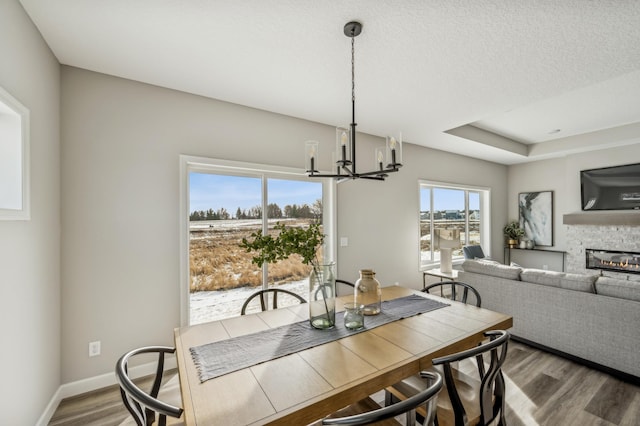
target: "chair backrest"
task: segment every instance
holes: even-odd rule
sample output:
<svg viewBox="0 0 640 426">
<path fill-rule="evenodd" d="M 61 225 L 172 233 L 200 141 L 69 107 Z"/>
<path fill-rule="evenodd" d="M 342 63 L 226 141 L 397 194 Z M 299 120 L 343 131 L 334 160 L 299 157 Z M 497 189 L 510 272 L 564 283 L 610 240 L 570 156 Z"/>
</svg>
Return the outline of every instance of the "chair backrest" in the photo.
<svg viewBox="0 0 640 426">
<path fill-rule="evenodd" d="M 346 417 L 330 418 L 326 418 L 322 420 L 322 425 L 366 425 L 395 417 L 402 414 L 406 414 L 406 426 L 414 426 L 416 421 L 415 409 L 420 406 L 426 405 L 428 415 L 432 417 L 435 413 L 435 407 L 437 400 L 437 395 L 443 385 L 442 376 L 436 372 L 430 372 L 424 371 L 420 373 L 421 377 L 428 380 L 428 384 L 427 388 L 413 396 L 400 402 L 367 412 Z M 431 424 L 428 418 L 423 424 Z"/>
<path fill-rule="evenodd" d="M 158 425 L 162 426 L 166 425 L 166 420 L 167 416 L 178 418 L 182 415 L 183 409 L 158 400 L 158 395 L 162 382 L 164 366 L 165 354 L 175 352 L 175 348 L 162 346 L 151 346 L 135 349 L 125 354 L 117 361 L 115 369 L 116 378 L 119 384 L 122 398 L 124 404 L 135 420 L 138 426 L 146 426 L 152 424 L 155 420 L 156 413 L 159 415 L 158 421 Z M 128 363 L 131 358 L 138 355 L 148 353 L 154 353 L 158 355 L 157 365 L 152 387 L 150 392 L 146 392 L 138 387 L 130 378 L 128 374 Z"/>
<path fill-rule="evenodd" d="M 473 357 L 481 361 L 486 354 L 491 354 L 488 369 L 483 362 L 478 362 L 478 367 L 480 378 L 480 384 L 479 393 L 476 400 L 480 407 L 479 425 L 486 425 L 490 424 L 499 417 L 503 421 L 499 424 L 504 424 L 505 384 L 501 369 L 507 355 L 507 346 L 510 336 L 508 332 L 503 330 L 494 330 L 483 333 L 490 340 L 471 349 L 450 355 L 433 359 L 432 365 L 443 365 L 445 383 L 453 409 L 456 425 L 466 424 L 467 414 L 457 389 L 451 364 Z"/>
<path fill-rule="evenodd" d="M 285 294 L 290 296 L 296 299 L 302 303 L 308 303 L 304 298 L 297 294 L 285 289 L 273 288 L 268 289 L 264 289 L 257 291 L 247 298 L 244 303 L 241 309 L 241 315 L 245 315 L 247 307 L 252 300 L 256 298 L 260 299 L 261 310 L 263 311 L 267 310 L 268 297 L 269 293 L 273 295 L 272 300 L 272 308 L 277 310 L 278 306 L 278 294 Z"/>
<path fill-rule="evenodd" d="M 485 258 L 485 255 L 480 245 L 468 245 L 463 247 L 463 252 L 465 259 Z"/>
<path fill-rule="evenodd" d="M 459 301 L 466 304 L 468 303 L 468 295 L 470 291 L 475 297 L 475 306 L 481 307 L 481 297 L 478 291 L 470 285 L 459 281 L 442 281 L 426 286 L 422 291 L 426 293 L 435 294 L 453 300 Z M 437 293 L 433 293 L 429 290 L 435 290 L 440 290 L 439 294 Z"/>
<path fill-rule="evenodd" d="M 336 283 L 336 287 L 338 284 L 342 284 L 346 286 L 351 288 L 351 290 L 352 292 L 354 287 L 355 289 L 355 284 L 349 281 L 340 279 L 336 279 L 335 281 Z"/>
<path fill-rule="evenodd" d="M 326 283 L 318 286 L 315 292 L 312 297 L 312 300 L 315 301 L 343 295 L 349 295 L 354 293 L 355 284 L 345 280 L 339 279 L 335 279 L 335 288 L 333 290 L 331 285 Z M 341 292 L 339 285 L 342 285 L 343 289 Z"/>
</svg>

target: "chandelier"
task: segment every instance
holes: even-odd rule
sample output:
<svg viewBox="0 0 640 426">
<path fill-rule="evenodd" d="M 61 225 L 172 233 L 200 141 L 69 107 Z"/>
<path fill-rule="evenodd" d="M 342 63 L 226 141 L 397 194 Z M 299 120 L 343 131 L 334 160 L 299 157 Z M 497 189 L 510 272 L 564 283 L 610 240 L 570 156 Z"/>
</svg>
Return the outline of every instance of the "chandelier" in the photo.
<svg viewBox="0 0 640 426">
<path fill-rule="evenodd" d="M 332 154 L 335 162 L 335 173 L 321 173 L 316 169 L 317 164 L 319 141 L 306 141 L 306 165 L 306 171 L 309 177 L 323 177 L 334 178 L 340 181 L 359 178 L 377 180 L 385 180 L 389 173 L 398 171 L 402 164 L 402 137 L 386 137 L 386 147 L 375 148 L 373 170 L 366 172 L 358 172 L 356 166 L 356 132 L 355 111 L 355 50 L 354 46 L 355 38 L 362 32 L 362 24 L 353 20 L 344 26 L 344 34 L 351 39 L 351 106 L 352 114 L 350 127 L 336 127 L 336 151 Z"/>
</svg>

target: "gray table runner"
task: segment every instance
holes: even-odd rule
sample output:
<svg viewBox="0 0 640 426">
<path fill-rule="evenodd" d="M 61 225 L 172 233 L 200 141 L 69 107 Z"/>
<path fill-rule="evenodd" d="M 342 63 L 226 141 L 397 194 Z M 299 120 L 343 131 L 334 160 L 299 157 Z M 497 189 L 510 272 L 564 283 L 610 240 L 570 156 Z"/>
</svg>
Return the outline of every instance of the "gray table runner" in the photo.
<svg viewBox="0 0 640 426">
<path fill-rule="evenodd" d="M 444 307 L 450 305 L 416 295 L 412 295 L 382 302 L 382 311 L 379 315 L 365 317 L 365 329 L 354 331 L 347 330 L 343 325 L 343 312 L 336 313 L 336 327 L 329 330 L 317 330 L 311 327 L 308 320 L 250 334 L 190 348 L 191 355 L 197 368 L 201 382 L 274 359 L 327 343 L 401 319 Z"/>
</svg>

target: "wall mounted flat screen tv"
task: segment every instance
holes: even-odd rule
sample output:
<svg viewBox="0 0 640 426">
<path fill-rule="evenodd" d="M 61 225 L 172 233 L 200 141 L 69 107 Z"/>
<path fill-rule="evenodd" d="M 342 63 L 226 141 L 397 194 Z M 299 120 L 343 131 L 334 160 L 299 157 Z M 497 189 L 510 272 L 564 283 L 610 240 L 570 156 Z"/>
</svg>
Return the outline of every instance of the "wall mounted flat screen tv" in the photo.
<svg viewBox="0 0 640 426">
<path fill-rule="evenodd" d="M 634 164 L 580 171 L 581 183 L 581 194 L 582 210 L 617 210 L 640 209 L 640 163 Z"/>
</svg>

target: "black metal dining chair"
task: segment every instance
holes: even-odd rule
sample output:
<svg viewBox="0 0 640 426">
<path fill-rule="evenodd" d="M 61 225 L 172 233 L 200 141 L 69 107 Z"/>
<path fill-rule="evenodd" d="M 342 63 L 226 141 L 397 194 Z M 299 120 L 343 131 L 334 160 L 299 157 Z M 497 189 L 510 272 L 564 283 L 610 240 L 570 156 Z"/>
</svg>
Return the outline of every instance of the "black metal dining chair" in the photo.
<svg viewBox="0 0 640 426">
<path fill-rule="evenodd" d="M 268 295 L 272 293 L 272 309 L 278 309 L 278 295 L 286 295 L 291 297 L 297 300 L 301 303 L 308 303 L 304 298 L 297 294 L 285 289 L 274 288 L 270 288 L 266 289 L 259 290 L 254 293 L 246 299 L 242 306 L 241 311 L 241 315 L 245 315 L 248 307 L 251 302 L 256 298 L 260 298 L 260 302 L 261 310 L 263 311 L 267 310 L 268 300 Z"/>
<path fill-rule="evenodd" d="M 397 425 L 416 426 L 416 408 L 421 407 L 427 413 L 426 420 L 422 425 L 433 425 L 436 403 L 439 393 L 443 386 L 443 380 L 441 375 L 435 372 L 422 371 L 419 376 L 424 381 L 425 387 L 410 397 L 398 403 L 381 407 L 370 398 L 351 405 L 322 420 L 322 425 L 367 425 L 375 423 L 377 425 Z M 405 413 L 405 423 L 399 423 L 394 418 Z"/>
<path fill-rule="evenodd" d="M 487 425 L 492 424 L 505 425 L 505 383 L 501 368 L 507 356 L 507 348 L 510 335 L 506 330 L 494 330 L 483 333 L 488 340 L 476 347 L 450 355 L 432 359 L 434 367 L 441 366 L 443 371 L 445 384 L 443 391 L 438 400 L 437 419 L 439 425 L 453 425 L 457 426 L 470 425 Z M 412 396 L 424 390 L 424 384 L 411 377 L 393 386 L 391 400 L 402 399 Z M 485 362 L 477 363 L 477 374 L 463 372 L 459 369 L 455 369 L 451 364 L 480 357 L 485 361 L 488 354 L 488 364 Z"/>
<path fill-rule="evenodd" d="M 472 285 L 457 281 L 442 281 L 426 286 L 422 291 L 422 292 L 436 295 L 467 304 L 473 304 L 474 306 L 481 307 L 481 297 L 478 291 Z M 475 300 L 468 301 L 469 292 L 474 296 Z M 437 290 L 434 294 L 433 290 Z"/>
<path fill-rule="evenodd" d="M 346 295 L 352 294 L 355 287 L 355 284 L 349 281 L 340 279 L 335 279 L 335 296 Z M 313 297 L 317 300 L 320 292 L 321 291 L 328 293 L 323 297 L 331 297 L 328 291 L 327 292 L 328 286 L 322 286 L 318 287 Z M 343 288 L 342 292 L 339 288 Z"/>
<path fill-rule="evenodd" d="M 351 292 L 353 292 L 354 287 L 355 289 L 355 284 L 349 281 L 341 279 L 337 279 L 335 280 L 336 284 L 336 288 L 338 288 L 339 283 L 340 284 Z"/>
<path fill-rule="evenodd" d="M 162 346 L 149 346 L 132 350 L 120 357 L 116 364 L 115 372 L 120 388 L 121 397 L 126 408 L 132 416 L 138 426 L 148 426 L 156 422 L 156 414 L 158 418 L 158 426 L 167 426 L 167 417 L 173 420 L 170 425 L 183 425 L 181 419 L 183 409 L 162 401 L 158 397 L 161 388 L 164 369 L 165 355 L 175 353 L 175 348 Z M 158 354 L 155 376 L 150 392 L 144 391 L 133 382 L 129 376 L 128 365 L 130 359 L 143 354 Z"/>
</svg>

